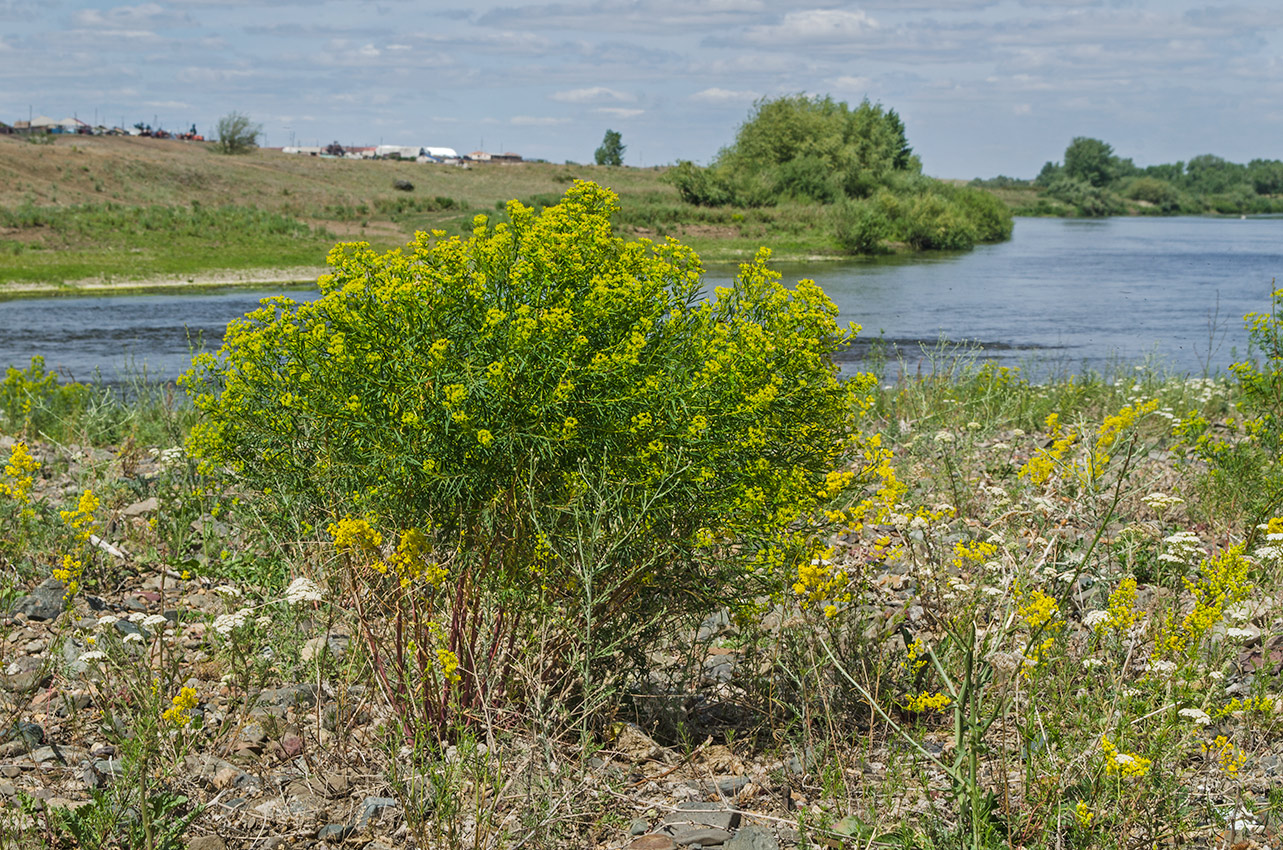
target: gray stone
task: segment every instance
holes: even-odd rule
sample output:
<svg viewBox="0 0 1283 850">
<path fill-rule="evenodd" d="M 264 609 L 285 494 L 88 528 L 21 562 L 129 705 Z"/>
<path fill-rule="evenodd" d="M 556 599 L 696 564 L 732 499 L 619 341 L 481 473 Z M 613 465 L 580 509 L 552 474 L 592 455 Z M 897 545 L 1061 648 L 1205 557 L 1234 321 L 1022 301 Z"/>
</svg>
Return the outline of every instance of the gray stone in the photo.
<svg viewBox="0 0 1283 850">
<path fill-rule="evenodd" d="M 27 722 L 17 722 L 7 730 L 5 736 L 5 741 L 19 741 L 28 749 L 32 749 L 45 743 L 45 733 L 43 728 L 38 724 Z"/>
<path fill-rule="evenodd" d="M 628 846 L 628 850 L 676 850 L 677 844 L 670 836 L 658 834 L 651 834 L 635 838 Z"/>
<path fill-rule="evenodd" d="M 208 835 L 190 839 L 187 843 L 187 850 L 226 850 L 226 845 L 223 839 L 216 835 Z"/>
<path fill-rule="evenodd" d="M 32 751 L 31 758 L 38 764 L 44 764 L 55 761 L 66 763 L 63 757 L 57 746 L 49 745 L 51 746 L 44 746 Z"/>
<path fill-rule="evenodd" d="M 121 514 L 127 517 L 139 517 L 159 510 L 160 506 L 159 500 L 155 497 L 150 498 L 134 503 L 122 509 Z"/>
<path fill-rule="evenodd" d="M 365 830 L 374 822 L 378 821 L 385 809 L 395 809 L 399 804 L 394 798 L 380 797 L 366 797 L 356 818 L 355 826 L 357 830 Z"/>
<path fill-rule="evenodd" d="M 684 825 L 692 825 L 729 830 L 738 828 L 741 818 L 741 812 L 727 808 L 715 803 L 689 802 L 680 804 L 676 810 L 664 816 L 661 824 L 675 828 Z"/>
<path fill-rule="evenodd" d="M 739 776 L 720 776 L 709 780 L 701 780 L 698 787 L 707 794 L 733 797 L 739 794 L 750 782 L 749 777 Z"/>
<path fill-rule="evenodd" d="M 310 684 L 288 685 L 277 688 L 264 689 L 258 696 L 258 704 L 275 707 L 289 707 L 301 705 L 310 706 L 315 703 L 316 687 Z"/>
<path fill-rule="evenodd" d="M 638 819 L 633 821 L 629 832 L 630 836 L 638 836 L 646 834 L 650 827 L 649 821 L 645 819 Z"/>
<path fill-rule="evenodd" d="M 13 612 L 25 614 L 32 621 L 47 621 L 56 619 L 65 608 L 65 584 L 52 578 L 48 578 L 34 589 L 31 593 L 19 599 L 14 606 Z"/>
<path fill-rule="evenodd" d="M 345 824 L 341 824 L 331 823 L 319 829 L 316 834 L 316 839 L 324 841 L 342 841 L 351 835 L 354 831 L 352 826 Z"/>
<path fill-rule="evenodd" d="M 16 794 L 16 789 L 12 782 L 5 780 L 0 780 L 0 796 L 11 797 Z"/>
<path fill-rule="evenodd" d="M 238 736 L 238 740 L 253 745 L 261 745 L 267 741 L 268 736 L 262 725 L 254 722 L 243 727 Z"/>
<path fill-rule="evenodd" d="M 724 846 L 726 850 L 778 850 L 779 843 L 773 834 L 768 830 L 759 826 L 747 826 L 737 832 Z"/>
<path fill-rule="evenodd" d="M 3 677 L 0 681 L 0 686 L 10 692 L 22 694 L 33 692 L 39 688 L 51 678 L 47 671 L 38 669 L 24 671 Z"/>
<path fill-rule="evenodd" d="M 679 845 L 698 845 L 702 847 L 719 846 L 731 838 L 731 833 L 725 829 L 706 827 L 684 829 L 673 834 L 673 840 Z"/>
</svg>

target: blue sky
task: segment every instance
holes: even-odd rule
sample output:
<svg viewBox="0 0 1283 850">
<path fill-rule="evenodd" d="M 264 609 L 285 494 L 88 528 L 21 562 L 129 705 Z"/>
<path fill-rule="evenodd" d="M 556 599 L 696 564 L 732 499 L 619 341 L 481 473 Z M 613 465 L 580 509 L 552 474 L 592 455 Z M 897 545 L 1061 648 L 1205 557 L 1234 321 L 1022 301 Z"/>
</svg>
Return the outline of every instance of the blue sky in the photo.
<svg viewBox="0 0 1283 850">
<path fill-rule="evenodd" d="M 1275 3 L 1219 5 L 1179 0 L 877 0 L 857 4 L 830 0 L 565 0 L 551 3 L 270 0 L 158 0 L 136 3 L 0 0 L 0 120 L 26 119 L 28 112 L 112 123 L 158 120 L 165 128 L 209 130 L 220 115 L 238 109 L 264 125 L 267 144 L 423 144 L 519 153 L 528 158 L 589 161 L 607 128 L 622 132 L 628 164 L 653 165 L 688 159 L 706 163 L 730 140 L 758 97 L 804 92 L 857 102 L 865 96 L 900 111 L 926 172 L 941 177 L 1032 176 L 1076 135 L 1100 137 L 1141 165 L 1213 153 L 1238 161 L 1283 157 L 1283 17 Z"/>
</svg>

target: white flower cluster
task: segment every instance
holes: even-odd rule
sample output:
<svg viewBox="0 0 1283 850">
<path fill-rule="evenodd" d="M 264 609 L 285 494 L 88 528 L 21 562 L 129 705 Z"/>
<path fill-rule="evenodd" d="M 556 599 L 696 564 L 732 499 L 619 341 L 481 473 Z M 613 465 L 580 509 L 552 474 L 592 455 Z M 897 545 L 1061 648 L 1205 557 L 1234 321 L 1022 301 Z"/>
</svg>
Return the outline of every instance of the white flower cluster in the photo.
<svg viewBox="0 0 1283 850">
<path fill-rule="evenodd" d="M 1159 556 L 1159 560 L 1163 562 L 1185 566 L 1191 566 L 1205 554 L 1202 542 L 1196 533 L 1189 531 L 1179 531 L 1163 539 L 1165 549 Z"/>
<path fill-rule="evenodd" d="M 1152 492 L 1141 499 L 1148 507 L 1157 512 L 1162 512 L 1171 507 L 1186 503 L 1184 499 L 1180 497 L 1159 492 Z"/>
<path fill-rule="evenodd" d="M 214 619 L 212 626 L 215 631 L 224 636 L 230 636 L 233 631 L 244 626 L 248 622 L 252 612 L 248 609 L 241 609 L 235 612 L 220 615 Z"/>
<path fill-rule="evenodd" d="M 1208 726 L 1211 722 L 1211 717 L 1205 712 L 1196 708 L 1185 708 L 1178 712 L 1179 716 L 1187 719 L 1196 725 L 1201 726 Z"/>
<path fill-rule="evenodd" d="M 182 463 L 184 459 L 184 450 L 180 447 L 172 447 L 161 450 L 153 448 L 148 451 L 153 457 L 157 458 L 158 463 L 161 467 L 166 469 L 174 467 Z"/>
<path fill-rule="evenodd" d="M 1089 628 L 1095 629 L 1101 626 L 1110 619 L 1110 615 L 1108 611 L 1097 609 L 1086 612 L 1083 616 L 1083 623 Z"/>
<path fill-rule="evenodd" d="M 304 577 L 298 577 L 285 589 L 285 600 L 292 605 L 323 601 L 324 597 L 322 591 L 314 582 Z"/>
</svg>

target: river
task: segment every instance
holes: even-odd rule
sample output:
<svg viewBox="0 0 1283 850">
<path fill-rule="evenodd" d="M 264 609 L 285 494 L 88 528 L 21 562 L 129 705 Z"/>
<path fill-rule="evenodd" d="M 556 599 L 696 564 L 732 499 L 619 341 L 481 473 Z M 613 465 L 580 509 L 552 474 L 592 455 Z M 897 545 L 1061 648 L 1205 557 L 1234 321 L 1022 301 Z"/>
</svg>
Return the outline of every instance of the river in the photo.
<svg viewBox="0 0 1283 850">
<path fill-rule="evenodd" d="M 1149 359 L 1160 368 L 1178 374 L 1217 373 L 1244 353 L 1247 340 L 1241 317 L 1248 311 L 1268 311 L 1272 280 L 1283 273 L 1283 218 L 1184 218 L 1018 219 L 1012 241 L 964 253 L 777 266 L 789 283 L 808 276 L 821 285 L 839 307 L 842 321 L 858 322 L 864 328 L 848 359 L 848 368 L 859 368 L 876 339 L 890 355 L 886 377 L 940 369 L 949 359 L 930 353 L 941 340 L 971 343 L 976 355 L 1021 368 L 1033 378 L 1129 367 Z M 260 298 L 283 291 L 239 289 L 176 294 L 18 299 L 0 302 L 0 366 L 25 366 L 38 353 L 65 377 L 115 382 L 132 372 L 171 380 L 188 367 L 192 351 L 217 345 L 228 321 L 254 308 Z M 706 277 L 710 286 L 726 282 L 734 270 L 714 266 Z M 312 297 L 314 287 L 286 293 L 297 299 Z"/>
</svg>

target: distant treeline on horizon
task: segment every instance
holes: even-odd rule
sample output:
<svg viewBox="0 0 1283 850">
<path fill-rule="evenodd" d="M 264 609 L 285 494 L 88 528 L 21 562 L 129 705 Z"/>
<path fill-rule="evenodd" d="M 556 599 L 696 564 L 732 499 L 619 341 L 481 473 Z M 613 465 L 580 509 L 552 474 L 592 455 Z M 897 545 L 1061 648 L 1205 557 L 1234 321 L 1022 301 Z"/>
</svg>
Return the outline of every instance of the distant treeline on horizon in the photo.
<svg viewBox="0 0 1283 850">
<path fill-rule="evenodd" d="M 1122 214 L 1176 215 L 1181 214 L 1256 214 L 1283 213 L 1283 161 L 1257 158 L 1246 164 L 1235 163 L 1213 154 L 1202 154 L 1185 161 L 1139 167 L 1129 158 L 1117 157 L 1111 145 L 1095 138 L 1075 137 L 1066 149 L 1062 162 L 1047 161 L 1038 176 L 1031 180 L 1002 176 L 972 180 L 971 185 L 992 190 L 1036 189 L 1036 200 L 1012 201 L 1015 214 L 1102 216 Z"/>
</svg>

